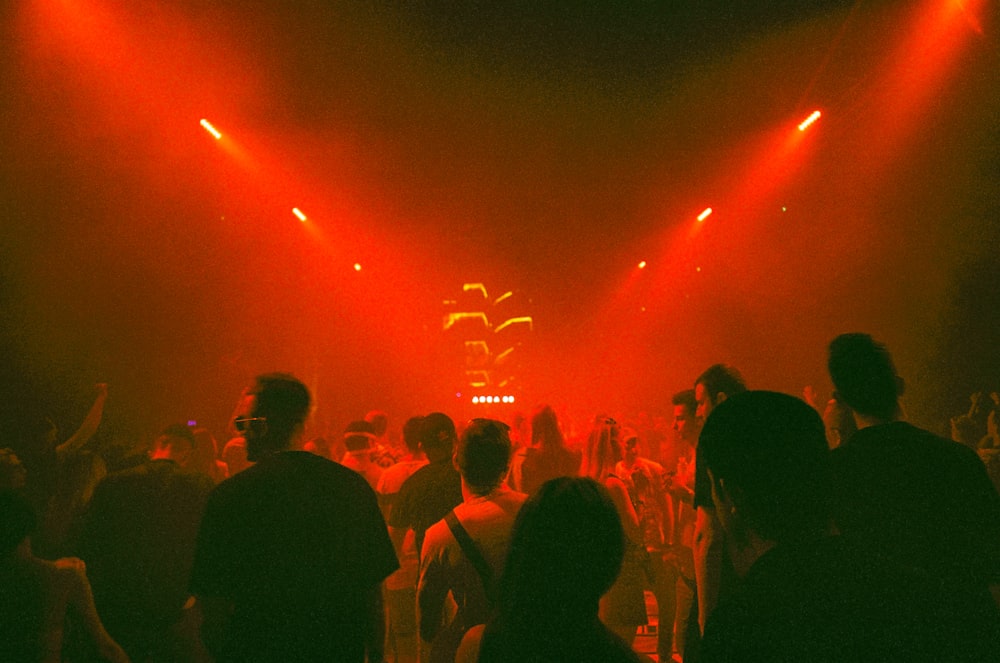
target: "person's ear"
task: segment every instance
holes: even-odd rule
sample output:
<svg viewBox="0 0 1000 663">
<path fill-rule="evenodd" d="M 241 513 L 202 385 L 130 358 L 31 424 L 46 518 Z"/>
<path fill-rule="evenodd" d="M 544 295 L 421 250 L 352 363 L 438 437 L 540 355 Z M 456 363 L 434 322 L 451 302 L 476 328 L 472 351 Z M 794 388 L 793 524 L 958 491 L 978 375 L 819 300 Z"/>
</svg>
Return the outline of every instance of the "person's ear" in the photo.
<svg viewBox="0 0 1000 663">
<path fill-rule="evenodd" d="M 715 396 L 713 405 L 718 405 L 725 401 L 728 397 L 725 392 L 718 392 Z"/>
</svg>

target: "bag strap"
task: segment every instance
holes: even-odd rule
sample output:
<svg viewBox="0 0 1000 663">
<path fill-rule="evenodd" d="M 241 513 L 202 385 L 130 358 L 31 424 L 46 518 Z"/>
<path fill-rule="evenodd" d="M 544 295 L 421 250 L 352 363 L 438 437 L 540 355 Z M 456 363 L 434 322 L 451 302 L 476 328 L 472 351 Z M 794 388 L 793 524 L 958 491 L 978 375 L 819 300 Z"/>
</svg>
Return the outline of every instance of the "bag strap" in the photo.
<svg viewBox="0 0 1000 663">
<path fill-rule="evenodd" d="M 481 580 L 487 599 L 491 605 L 495 605 L 493 574 L 492 570 L 480 550 L 452 510 L 443 518 L 465 555 L 475 568 Z"/>
</svg>

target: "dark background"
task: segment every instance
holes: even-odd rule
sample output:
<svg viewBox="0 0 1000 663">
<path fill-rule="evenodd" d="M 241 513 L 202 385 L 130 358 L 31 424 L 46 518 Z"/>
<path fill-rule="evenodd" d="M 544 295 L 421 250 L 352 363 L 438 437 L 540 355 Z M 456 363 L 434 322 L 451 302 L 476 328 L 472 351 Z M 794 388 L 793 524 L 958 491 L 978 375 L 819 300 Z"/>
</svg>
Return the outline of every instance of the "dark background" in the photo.
<svg viewBox="0 0 1000 663">
<path fill-rule="evenodd" d="M 338 428 L 373 407 L 389 409 L 397 427 L 407 415 L 437 409 L 466 417 L 441 331 L 442 301 L 459 297 L 464 282 L 482 282 L 492 298 L 513 289 L 509 310 L 534 317 L 534 334 L 519 350 L 519 408 L 545 401 L 586 411 L 669 411 L 669 397 L 717 360 L 739 365 L 751 386 L 800 393 L 805 384 L 828 396 L 825 345 L 843 331 L 866 331 L 888 343 L 906 380 L 911 419 L 941 431 L 948 416 L 967 410 L 968 393 L 1000 381 L 999 79 L 995 16 L 987 2 L 401 2 L 24 0 L 0 5 L 0 342 L 6 435 L 48 412 L 65 431 L 74 429 L 89 405 L 94 381 L 111 383 L 106 425 L 143 438 L 170 421 L 196 419 L 220 431 L 240 390 L 257 372 L 294 371 L 316 391 L 318 422 Z M 816 108 L 824 114 L 806 133 L 795 127 Z M 209 118 L 225 136 L 216 142 L 197 125 Z M 310 217 L 303 225 L 290 212 L 296 205 Z M 695 217 L 709 205 L 715 212 L 700 225 Z"/>
</svg>

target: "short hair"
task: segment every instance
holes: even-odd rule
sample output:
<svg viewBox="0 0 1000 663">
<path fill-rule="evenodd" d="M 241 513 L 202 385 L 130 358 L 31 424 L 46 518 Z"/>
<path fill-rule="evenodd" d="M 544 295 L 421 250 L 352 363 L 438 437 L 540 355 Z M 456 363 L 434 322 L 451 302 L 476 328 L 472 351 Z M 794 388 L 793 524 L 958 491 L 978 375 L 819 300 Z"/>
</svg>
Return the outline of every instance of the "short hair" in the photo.
<svg viewBox="0 0 1000 663">
<path fill-rule="evenodd" d="M 424 416 L 420 430 L 420 444 L 425 451 L 433 454 L 443 452 L 450 453 L 457 439 L 457 434 L 454 422 L 448 415 L 439 412 L 435 412 Z"/>
<path fill-rule="evenodd" d="M 900 392 L 898 376 L 890 354 L 884 345 L 876 342 L 870 335 L 861 333 L 849 333 L 837 336 L 829 345 L 828 369 L 839 399 L 857 413 L 882 419 L 891 419 L 897 410 Z"/>
<path fill-rule="evenodd" d="M 723 364 L 714 364 L 707 369 L 695 380 L 695 385 L 703 384 L 713 404 L 716 404 L 716 397 L 718 393 L 723 393 L 730 397 L 747 391 L 747 386 L 738 370 L 734 367 Z"/>
<path fill-rule="evenodd" d="M 675 406 L 684 406 L 693 414 L 697 409 L 697 400 L 693 389 L 688 389 L 675 393 L 672 398 L 672 404 Z"/>
<path fill-rule="evenodd" d="M 365 420 L 373 426 L 373 431 L 376 437 L 380 437 L 385 434 L 388 427 L 388 415 L 386 412 L 378 410 L 371 410 L 365 416 Z"/>
<path fill-rule="evenodd" d="M 10 553 L 29 535 L 34 531 L 37 523 L 35 513 L 27 499 L 13 490 L 2 490 L 0 494 L 0 557 L 4 557 Z"/>
<path fill-rule="evenodd" d="M 402 430 L 403 441 L 407 449 L 412 453 L 419 451 L 420 445 L 420 431 L 424 417 L 420 416 L 413 416 L 404 423 Z"/>
<path fill-rule="evenodd" d="M 253 415 L 266 418 L 268 432 L 267 436 L 272 445 L 277 446 L 288 445 L 295 428 L 304 423 L 309 413 L 311 398 L 308 388 L 300 381 L 292 375 L 283 373 L 272 373 L 258 376 L 252 391 L 255 398 Z"/>
<path fill-rule="evenodd" d="M 823 423 L 816 410 L 800 399 L 784 394 L 765 391 L 751 391 L 727 399 L 716 407 L 704 424 L 699 441 L 699 463 L 702 458 L 716 480 L 722 481 L 746 523 L 765 539 L 781 542 L 824 531 L 831 519 L 832 469 Z"/>
<path fill-rule="evenodd" d="M 156 440 L 158 445 L 160 440 L 165 437 L 172 438 L 180 438 L 186 440 L 190 445 L 193 450 L 197 445 L 197 441 L 191 428 L 185 424 L 175 423 L 168 426 L 161 431 Z"/>
<path fill-rule="evenodd" d="M 474 419 L 462 433 L 459 439 L 455 457 L 458 469 L 470 487 L 474 488 L 476 492 L 484 494 L 500 485 L 505 477 L 510 465 L 512 446 L 509 435 L 509 426 L 502 422 L 489 419 Z"/>
</svg>

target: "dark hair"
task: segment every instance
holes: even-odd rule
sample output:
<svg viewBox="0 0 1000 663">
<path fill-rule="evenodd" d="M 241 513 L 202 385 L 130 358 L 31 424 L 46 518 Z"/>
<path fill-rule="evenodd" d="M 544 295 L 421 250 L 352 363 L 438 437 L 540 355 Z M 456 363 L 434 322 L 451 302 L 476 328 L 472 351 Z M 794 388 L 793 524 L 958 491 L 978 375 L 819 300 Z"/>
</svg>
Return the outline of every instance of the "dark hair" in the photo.
<svg viewBox="0 0 1000 663">
<path fill-rule="evenodd" d="M 157 439 L 157 441 L 162 438 L 167 437 L 184 439 L 190 443 L 192 449 L 197 446 L 196 438 L 191 428 L 184 424 L 176 423 L 168 426 L 162 430 Z"/>
<path fill-rule="evenodd" d="M 693 414 L 697 411 L 697 402 L 694 390 L 692 389 L 687 389 L 674 394 L 672 398 L 672 404 L 676 406 L 680 405 L 685 407 Z"/>
<path fill-rule="evenodd" d="M 372 448 L 372 442 L 375 436 L 375 428 L 371 423 L 365 420 L 358 420 L 350 423 L 345 429 L 344 442 L 345 446 L 348 451 L 360 451 Z"/>
<path fill-rule="evenodd" d="M 583 477 L 562 477 L 547 481 L 525 502 L 519 512 L 512 530 L 510 548 L 500 583 L 500 616 L 510 625 L 520 624 L 536 630 L 538 622 L 558 621 L 577 617 L 581 608 L 597 604 L 598 599 L 609 589 L 619 573 L 624 555 L 625 540 L 619 514 L 607 490 L 594 480 Z"/>
<path fill-rule="evenodd" d="M 311 403 L 311 398 L 307 387 L 293 375 L 281 373 L 273 373 L 258 376 L 252 392 L 255 397 L 254 416 L 266 417 L 267 437 L 271 446 L 282 447 L 290 442 L 293 431 L 307 419 Z"/>
<path fill-rule="evenodd" d="M 456 454 L 456 463 L 467 484 L 478 494 L 484 494 L 497 487 L 503 481 L 509 468 L 512 449 L 509 433 L 509 427 L 503 422 L 487 419 L 474 419 L 460 436 Z"/>
<path fill-rule="evenodd" d="M 823 423 L 816 411 L 802 400 L 785 394 L 763 391 L 751 391 L 727 399 L 713 410 L 702 429 L 699 445 L 699 463 L 702 458 L 715 479 L 724 483 L 728 493 L 747 524 L 765 539 L 780 542 L 824 532 L 830 521 L 832 486 L 830 456 Z"/>
<path fill-rule="evenodd" d="M 452 419 L 445 414 L 437 412 L 424 416 L 420 430 L 420 443 L 425 452 L 430 456 L 450 455 L 457 438 L 456 428 Z"/>
<path fill-rule="evenodd" d="M 707 369 L 695 380 L 695 385 L 702 384 L 707 392 L 712 404 L 716 404 L 716 395 L 723 392 L 728 398 L 747 391 L 746 385 L 740 373 L 736 368 L 723 364 L 714 364 Z"/>
<path fill-rule="evenodd" d="M 17 492 L 9 490 L 0 491 L 0 557 L 8 555 L 30 534 L 34 531 L 37 523 L 35 514 L 29 502 Z"/>
<path fill-rule="evenodd" d="M 408 450 L 412 453 L 419 451 L 420 445 L 420 432 L 424 417 L 420 416 L 414 416 L 406 421 L 402 429 L 403 441 Z"/>
<path fill-rule="evenodd" d="M 565 441 L 555 412 L 550 405 L 540 405 L 534 412 L 531 419 L 531 444 L 540 446 L 544 450 L 556 449 L 565 447 Z"/>
<path fill-rule="evenodd" d="M 900 384 L 891 356 L 885 346 L 876 342 L 870 335 L 861 333 L 850 333 L 837 336 L 829 345 L 828 369 L 837 393 L 837 398 L 857 413 L 888 420 L 893 418 L 897 410 Z"/>
<path fill-rule="evenodd" d="M 369 422 L 373 427 L 373 433 L 378 437 L 384 435 L 388 427 L 388 415 L 386 412 L 378 410 L 371 410 L 365 416 L 365 421 Z"/>
</svg>

